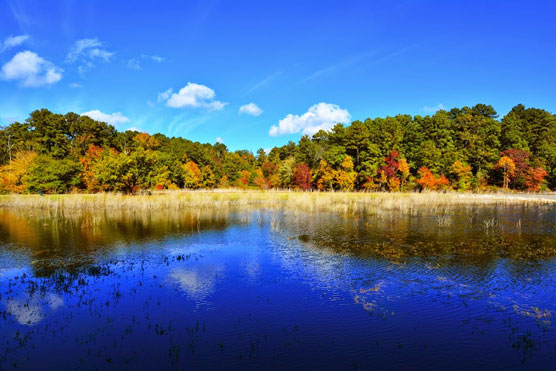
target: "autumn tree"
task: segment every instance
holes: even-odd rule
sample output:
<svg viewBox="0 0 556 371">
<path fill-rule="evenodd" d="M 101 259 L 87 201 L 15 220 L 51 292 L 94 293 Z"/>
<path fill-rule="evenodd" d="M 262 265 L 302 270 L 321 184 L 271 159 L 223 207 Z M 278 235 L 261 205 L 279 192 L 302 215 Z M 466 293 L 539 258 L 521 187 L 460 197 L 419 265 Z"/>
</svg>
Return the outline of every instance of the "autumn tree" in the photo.
<svg viewBox="0 0 556 371">
<path fill-rule="evenodd" d="M 196 163 L 192 161 L 188 161 L 187 163 L 183 165 L 184 181 L 184 187 L 190 189 L 197 189 L 201 187 L 202 183 L 202 175 L 201 171 Z"/>
<path fill-rule="evenodd" d="M 92 192 L 96 192 L 102 190 L 101 184 L 100 184 L 94 172 L 94 164 L 100 159 L 104 149 L 93 144 L 90 144 L 88 149 L 85 154 L 80 160 L 82 168 L 81 175 L 81 179 L 85 186 L 87 191 Z"/>
<path fill-rule="evenodd" d="M 208 165 L 204 167 L 203 168 L 201 172 L 201 184 L 204 188 L 211 189 L 215 187 L 216 186 L 216 182 L 214 174 L 211 168 Z"/>
<path fill-rule="evenodd" d="M 255 172 L 253 182 L 255 186 L 262 190 L 268 189 L 269 188 L 269 184 L 267 180 L 264 176 L 263 172 L 260 168 L 255 170 Z"/>
<path fill-rule="evenodd" d="M 497 163 L 496 168 L 502 169 L 503 173 L 503 188 L 506 189 L 508 188 L 511 178 L 514 174 L 515 170 L 515 165 L 511 158 L 510 158 L 506 156 L 502 156 Z"/>
<path fill-rule="evenodd" d="M 301 163 L 296 166 L 293 173 L 293 181 L 295 186 L 300 189 L 305 191 L 311 189 L 311 182 L 312 176 L 311 171 L 306 163 Z"/>
<path fill-rule="evenodd" d="M 248 188 L 249 184 L 249 180 L 251 176 L 251 173 L 247 170 L 242 170 L 240 173 L 240 175 L 237 181 L 237 186 L 238 186 L 245 189 Z"/>
<path fill-rule="evenodd" d="M 321 160 L 317 171 L 315 175 L 316 179 L 317 188 L 322 191 L 327 190 L 332 190 L 335 182 L 335 172 L 329 164 L 325 160 Z"/>
<path fill-rule="evenodd" d="M 295 160 L 293 157 L 289 157 L 283 161 L 282 162 L 279 168 L 280 187 L 285 188 L 289 188 L 292 183 L 293 171 Z"/>
<path fill-rule="evenodd" d="M 467 190 L 470 186 L 470 182 L 472 175 L 471 166 L 457 159 L 451 166 L 451 172 L 456 178 L 458 190 L 463 191 Z"/>
<path fill-rule="evenodd" d="M 406 159 L 405 158 L 401 158 L 398 162 L 398 170 L 400 173 L 400 181 L 401 189 L 405 191 L 405 186 L 408 178 L 410 174 L 410 168 L 408 163 Z"/>
<path fill-rule="evenodd" d="M 347 155 L 341 164 L 340 169 L 335 172 L 335 182 L 340 190 L 345 191 L 352 191 L 354 187 L 356 176 L 356 174 L 353 169 L 354 165 L 351 157 Z"/>
<path fill-rule="evenodd" d="M 445 189 L 450 185 L 449 180 L 443 175 L 439 176 L 435 175 L 426 167 L 421 167 L 418 171 L 419 179 L 418 177 L 417 182 L 423 189 L 432 190 Z"/>
<path fill-rule="evenodd" d="M 538 167 L 540 168 L 530 168 L 527 176 L 525 184 L 526 184 L 528 190 L 534 192 L 539 192 L 545 183 L 545 177 L 547 176 L 547 172 L 545 169 Z"/>
<path fill-rule="evenodd" d="M 22 193 L 28 190 L 28 181 L 27 177 L 29 170 L 37 158 L 37 153 L 30 151 L 23 151 L 15 154 L 10 162 L 0 168 L 0 180 L 1 178 L 0 190 L 4 193 Z"/>
</svg>

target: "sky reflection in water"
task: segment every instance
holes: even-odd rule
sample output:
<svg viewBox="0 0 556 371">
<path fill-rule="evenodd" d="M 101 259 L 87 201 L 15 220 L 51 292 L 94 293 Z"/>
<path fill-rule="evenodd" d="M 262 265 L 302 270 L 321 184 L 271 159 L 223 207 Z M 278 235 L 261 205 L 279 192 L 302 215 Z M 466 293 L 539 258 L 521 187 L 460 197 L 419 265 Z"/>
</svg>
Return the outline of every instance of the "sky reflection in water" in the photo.
<svg viewBox="0 0 556 371">
<path fill-rule="evenodd" d="M 331 215 L 314 216 L 287 212 L 246 212 L 210 211 L 186 213 L 56 215 L 41 213 L 23 215 L 3 209 L 0 214 L 0 368 L 84 367 L 133 368 L 239 367 L 274 368 L 393 368 L 546 367 L 556 360 L 556 329 L 553 323 L 556 312 L 556 234 L 556 212 L 554 207 L 499 206 L 494 208 L 466 207 L 447 209 L 443 215 L 422 213 L 343 218 Z"/>
</svg>

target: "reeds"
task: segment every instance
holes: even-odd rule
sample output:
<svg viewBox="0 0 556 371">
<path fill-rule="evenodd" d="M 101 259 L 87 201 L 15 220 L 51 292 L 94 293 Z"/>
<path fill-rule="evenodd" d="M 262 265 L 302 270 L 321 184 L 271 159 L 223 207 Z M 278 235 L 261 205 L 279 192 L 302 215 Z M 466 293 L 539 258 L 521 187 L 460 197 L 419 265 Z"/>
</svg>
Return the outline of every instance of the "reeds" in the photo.
<svg viewBox="0 0 556 371">
<path fill-rule="evenodd" d="M 321 192 L 213 190 L 215 191 L 172 191 L 155 193 L 151 195 L 125 195 L 108 193 L 96 194 L 36 195 L 0 195 L 0 207 L 21 209 L 45 209 L 61 213 L 84 210 L 117 210 L 121 211 L 176 210 L 198 210 L 207 208 L 228 209 L 267 209 L 306 212 L 329 212 L 343 214 L 379 214 L 384 211 L 404 213 L 411 213 L 424 208 L 431 212 L 443 215 L 448 207 L 458 205 L 495 205 L 520 203 L 525 204 L 539 204 L 556 203 L 556 197 L 548 195 L 468 194 L 427 192 L 421 193 L 367 193 L 345 192 Z"/>
</svg>

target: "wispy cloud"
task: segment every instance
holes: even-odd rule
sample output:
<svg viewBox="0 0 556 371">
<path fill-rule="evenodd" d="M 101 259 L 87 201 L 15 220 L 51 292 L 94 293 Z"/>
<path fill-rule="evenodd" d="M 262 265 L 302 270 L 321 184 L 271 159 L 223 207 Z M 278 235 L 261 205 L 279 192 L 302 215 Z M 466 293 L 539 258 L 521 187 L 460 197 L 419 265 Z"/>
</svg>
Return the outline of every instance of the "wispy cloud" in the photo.
<svg viewBox="0 0 556 371">
<path fill-rule="evenodd" d="M 8 3 L 13 17 L 18 24 L 19 28 L 25 32 L 29 27 L 29 26 L 33 24 L 33 20 L 27 16 L 27 13 L 24 8 L 24 4 L 27 2 L 9 0 Z"/>
<path fill-rule="evenodd" d="M 266 77 L 262 80 L 256 83 L 243 94 L 242 97 L 244 97 L 263 87 L 269 83 L 277 77 L 282 74 L 282 71 L 276 71 Z"/>
<path fill-rule="evenodd" d="M 373 61 L 368 65 L 373 66 L 394 59 L 394 58 L 402 55 L 418 47 L 419 46 L 418 44 L 414 44 L 407 47 L 402 48 L 389 53 L 382 56 Z"/>
<path fill-rule="evenodd" d="M 416 45 L 412 45 L 381 56 L 377 56 L 377 52 L 373 51 L 366 52 L 361 54 L 344 59 L 336 63 L 318 70 L 298 82 L 299 84 L 339 71 L 352 67 L 359 64 L 363 67 L 367 67 L 377 65 L 404 54 L 418 46 Z"/>
<path fill-rule="evenodd" d="M 81 73 L 93 67 L 97 61 L 108 62 L 111 60 L 115 53 L 107 50 L 104 48 L 104 44 L 96 38 L 89 39 L 81 39 L 77 41 L 67 54 L 66 59 L 66 63 L 79 63 L 78 70 Z"/>
<path fill-rule="evenodd" d="M 0 52 L 16 47 L 22 44 L 27 40 L 29 39 L 29 35 L 19 35 L 17 36 L 11 36 L 7 37 L 4 41 L 0 43 Z"/>
<path fill-rule="evenodd" d="M 376 53 L 372 51 L 371 52 L 367 52 L 354 56 L 347 58 L 336 63 L 323 68 L 316 71 L 300 81 L 299 83 L 303 83 L 316 78 L 335 72 L 335 71 L 344 69 L 372 57 Z"/>
<path fill-rule="evenodd" d="M 137 58 L 133 58 L 129 60 L 127 64 L 128 68 L 136 70 L 142 70 L 142 62 L 147 60 L 148 61 L 152 61 L 156 63 L 160 63 L 164 61 L 166 59 L 162 57 L 157 55 L 151 55 L 143 54 Z"/>
</svg>

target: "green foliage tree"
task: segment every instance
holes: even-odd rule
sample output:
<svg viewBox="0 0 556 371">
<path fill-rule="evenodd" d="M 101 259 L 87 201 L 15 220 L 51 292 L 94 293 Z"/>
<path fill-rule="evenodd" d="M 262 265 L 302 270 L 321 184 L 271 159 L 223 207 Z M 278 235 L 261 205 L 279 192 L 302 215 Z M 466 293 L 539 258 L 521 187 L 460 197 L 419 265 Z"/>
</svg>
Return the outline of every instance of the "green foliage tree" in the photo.
<svg viewBox="0 0 556 371">
<path fill-rule="evenodd" d="M 37 158 L 30 167 L 27 178 L 28 187 L 28 191 L 35 193 L 41 192 L 48 193 L 66 193 L 79 185 L 81 181 L 80 178 L 81 167 L 78 162 L 70 159 L 57 159 L 42 155 Z"/>
</svg>

